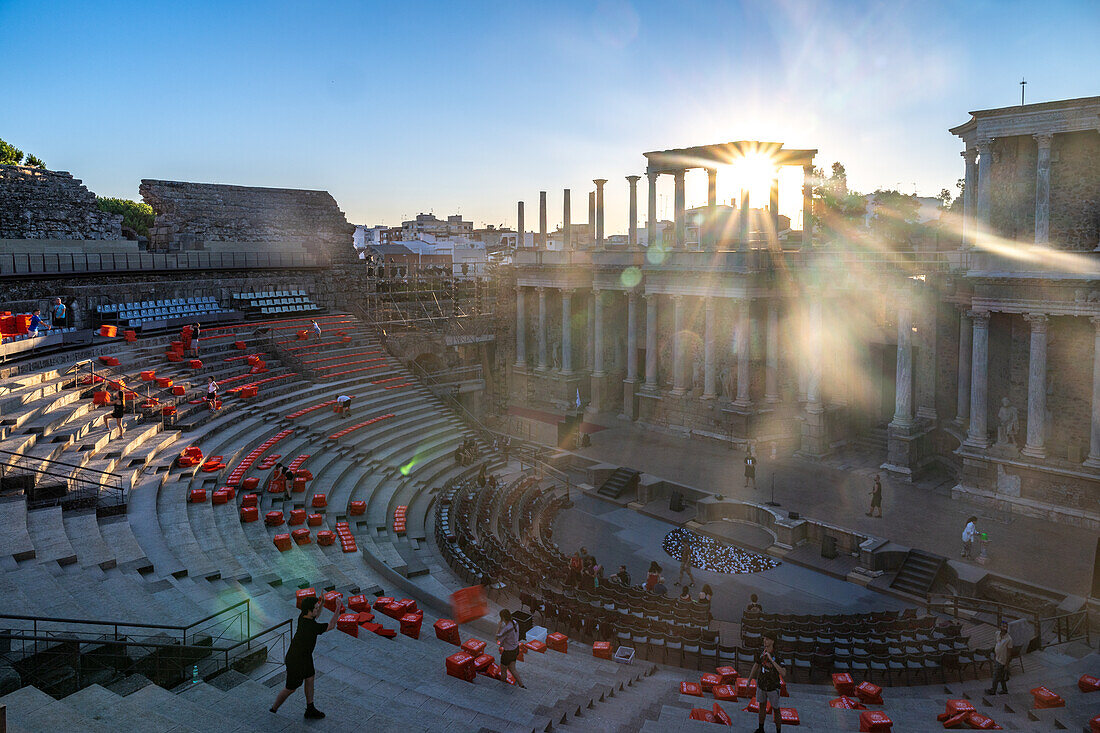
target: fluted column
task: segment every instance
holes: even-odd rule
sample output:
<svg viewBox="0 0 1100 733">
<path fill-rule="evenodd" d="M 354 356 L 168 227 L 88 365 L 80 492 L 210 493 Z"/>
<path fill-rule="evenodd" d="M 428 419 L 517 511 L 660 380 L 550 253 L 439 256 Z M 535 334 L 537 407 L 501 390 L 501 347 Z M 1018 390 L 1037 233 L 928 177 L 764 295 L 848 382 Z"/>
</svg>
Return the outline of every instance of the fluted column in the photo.
<svg viewBox="0 0 1100 733">
<path fill-rule="evenodd" d="M 1050 186 L 1050 175 L 1051 153 L 1053 134 L 1048 133 L 1034 135 L 1037 145 L 1036 192 L 1035 215 L 1035 244 L 1045 244 L 1049 242 Z"/>
<path fill-rule="evenodd" d="M 672 295 L 674 309 L 673 316 L 674 324 L 673 347 L 673 387 L 672 394 L 677 395 L 682 395 L 686 393 L 685 372 L 683 361 L 683 340 L 682 333 L 683 327 L 684 295 Z"/>
<path fill-rule="evenodd" d="M 516 248 L 520 249 L 524 247 L 524 201 L 519 201 L 517 205 L 517 243 Z"/>
<path fill-rule="evenodd" d="M 911 428 L 914 424 L 913 413 L 913 398 L 912 379 L 913 375 L 912 344 L 912 316 L 909 304 L 903 304 L 898 308 L 895 409 L 891 427 L 903 429 Z"/>
<path fill-rule="evenodd" d="M 750 202 L 748 189 L 742 189 L 740 193 L 739 228 L 739 234 L 738 251 L 747 251 L 750 247 L 749 236 L 750 238 Z"/>
<path fill-rule="evenodd" d="M 674 248 L 679 249 L 683 249 L 686 243 L 685 226 L 685 170 L 679 170 L 674 173 L 675 188 L 674 189 Z"/>
<path fill-rule="evenodd" d="M 637 296 L 633 291 L 627 294 L 627 329 L 626 380 L 633 383 L 637 380 Z"/>
<path fill-rule="evenodd" d="M 658 387 L 657 374 L 657 294 L 648 294 L 644 296 L 646 301 L 646 352 L 645 385 L 646 390 L 656 391 Z"/>
<path fill-rule="evenodd" d="M 797 321 L 795 327 L 797 331 L 793 340 L 798 344 L 796 355 L 795 353 L 798 387 L 798 402 L 806 402 L 810 367 L 809 363 L 810 351 L 809 306 L 804 302 L 798 302 Z"/>
<path fill-rule="evenodd" d="M 626 176 L 629 186 L 629 212 L 628 235 L 628 247 L 632 249 L 636 248 L 638 244 L 637 229 L 637 219 L 638 215 L 637 198 L 637 183 L 640 177 L 636 175 Z"/>
<path fill-rule="evenodd" d="M 1100 317 L 1094 317 L 1089 319 L 1094 327 L 1094 348 L 1093 381 L 1091 413 L 1090 452 L 1084 465 L 1095 468 L 1100 468 Z"/>
<path fill-rule="evenodd" d="M 991 222 L 991 191 L 993 155 L 992 150 L 992 140 L 980 140 L 977 145 L 979 154 L 978 173 L 975 232 L 975 242 L 979 244 L 983 243 L 984 239 L 992 233 Z"/>
<path fill-rule="evenodd" d="M 525 298 L 525 290 L 523 286 L 516 286 L 516 359 L 515 366 L 518 368 L 526 368 L 527 364 L 526 357 L 526 341 Z"/>
<path fill-rule="evenodd" d="M 588 225 L 588 235 L 592 237 L 593 243 L 595 240 L 595 230 L 596 208 L 596 195 L 594 191 L 589 191 L 589 198 Z"/>
<path fill-rule="evenodd" d="M 647 247 L 652 247 L 657 245 L 657 179 L 659 174 L 654 172 L 647 172 L 648 186 L 648 207 L 647 230 Z"/>
<path fill-rule="evenodd" d="M 821 331 L 822 323 L 822 303 L 819 296 L 813 296 L 810 301 L 808 319 L 808 332 L 807 339 L 808 345 L 806 387 L 806 411 L 813 413 L 820 413 L 824 411 L 821 396 L 822 358 L 823 360 Z"/>
<path fill-rule="evenodd" d="M 958 385 L 957 394 L 957 411 L 955 422 L 962 427 L 968 424 L 970 412 L 970 394 L 972 334 L 972 326 L 970 316 L 965 310 L 960 313 L 959 327 L 958 365 L 957 380 Z"/>
<path fill-rule="evenodd" d="M 538 369 L 543 370 L 548 369 L 547 338 L 547 296 L 545 287 L 536 287 L 536 291 L 538 295 Z"/>
<path fill-rule="evenodd" d="M 978 171 L 977 162 L 978 150 L 973 147 L 968 147 L 961 154 L 965 161 L 963 197 L 963 213 L 962 234 L 963 248 L 970 248 L 973 244 L 975 225 L 975 213 L 976 191 Z"/>
<path fill-rule="evenodd" d="M 571 226 L 571 215 L 570 190 L 565 188 L 563 202 L 563 250 L 568 251 L 573 248 Z"/>
<path fill-rule="evenodd" d="M 594 329 L 593 362 L 593 377 L 602 377 L 606 375 L 604 361 L 604 321 L 602 291 L 593 289 L 592 293 L 594 309 Z"/>
<path fill-rule="evenodd" d="M 706 297 L 705 302 L 704 364 L 704 385 L 702 399 L 714 399 L 718 396 L 716 392 L 715 353 L 715 328 L 714 324 L 716 305 L 713 297 Z"/>
<path fill-rule="evenodd" d="M 1021 453 L 1034 458 L 1042 458 L 1046 457 L 1044 428 L 1046 411 L 1046 379 L 1047 367 L 1046 362 L 1048 317 L 1044 314 L 1025 314 L 1023 318 L 1031 324 L 1028 379 L 1028 415 L 1026 444 Z"/>
<path fill-rule="evenodd" d="M 803 222 L 802 245 L 802 250 L 809 250 L 812 246 L 813 215 L 812 208 L 812 198 L 813 168 L 812 164 L 803 166 Z"/>
<path fill-rule="evenodd" d="M 540 230 L 539 239 L 537 246 L 543 248 L 547 246 L 548 237 L 547 222 L 547 191 L 540 191 L 539 232 Z"/>
<path fill-rule="evenodd" d="M 700 249 L 711 250 L 716 248 L 716 236 L 717 226 L 715 220 L 716 216 L 717 198 L 717 168 L 707 168 L 708 184 L 708 209 L 706 218 L 700 230 Z"/>
<path fill-rule="evenodd" d="M 779 338 L 778 315 L 778 303 L 773 299 L 768 301 L 767 313 L 765 392 L 765 401 L 769 403 L 775 403 L 780 401 L 778 376 L 779 366 Z"/>
<path fill-rule="evenodd" d="M 596 247 L 602 249 L 604 246 L 604 185 L 607 183 L 606 179 L 593 179 L 596 186 L 596 220 L 595 225 Z"/>
<path fill-rule="evenodd" d="M 737 393 L 734 406 L 744 408 L 751 406 L 750 388 L 751 374 L 751 306 L 749 300 L 742 300 L 739 305 L 736 336 L 737 348 Z"/>
<path fill-rule="evenodd" d="M 977 448 L 985 448 L 989 446 L 987 419 L 987 391 L 988 345 L 990 313 L 971 311 L 969 314 L 972 320 L 972 345 L 970 405 L 970 424 L 966 441 L 966 445 Z"/>
<path fill-rule="evenodd" d="M 594 304 L 594 292 L 589 292 L 585 297 L 585 320 L 586 334 L 585 357 L 585 369 L 591 371 L 594 367 L 593 357 L 594 353 L 595 331 Z"/>
<path fill-rule="evenodd" d="M 571 298 L 575 290 L 571 288 L 561 289 L 562 321 L 562 374 L 571 374 L 573 370 L 572 347 L 572 333 Z"/>
</svg>

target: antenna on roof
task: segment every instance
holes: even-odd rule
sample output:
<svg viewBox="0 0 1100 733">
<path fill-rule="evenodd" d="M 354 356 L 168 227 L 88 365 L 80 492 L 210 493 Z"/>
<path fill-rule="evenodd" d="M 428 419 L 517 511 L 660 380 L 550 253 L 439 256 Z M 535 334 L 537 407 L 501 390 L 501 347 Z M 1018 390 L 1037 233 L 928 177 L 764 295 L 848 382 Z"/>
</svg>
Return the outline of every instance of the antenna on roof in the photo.
<svg viewBox="0 0 1100 733">
<path fill-rule="evenodd" d="M 1021 106 L 1024 106 L 1025 102 L 1025 87 L 1027 83 L 1026 79 L 1022 78 L 1020 83 L 1021 89 Z"/>
</svg>

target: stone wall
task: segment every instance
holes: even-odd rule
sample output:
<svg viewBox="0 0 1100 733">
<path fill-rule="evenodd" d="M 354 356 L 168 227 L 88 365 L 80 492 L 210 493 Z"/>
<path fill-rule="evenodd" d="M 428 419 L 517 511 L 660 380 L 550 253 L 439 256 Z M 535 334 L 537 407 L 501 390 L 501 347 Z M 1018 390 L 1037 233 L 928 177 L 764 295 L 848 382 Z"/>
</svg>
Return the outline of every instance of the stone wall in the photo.
<svg viewBox="0 0 1100 733">
<path fill-rule="evenodd" d="M 352 238 L 355 229 L 346 219 L 333 197 L 325 191 L 269 188 L 154 180 L 142 180 L 139 190 L 143 198 L 157 213 L 156 225 L 150 232 L 150 244 L 153 249 L 179 248 L 188 239 L 199 245 L 205 241 L 234 242 L 296 242 L 308 249 L 324 251 L 336 260 L 353 259 Z"/>
<path fill-rule="evenodd" d="M 14 165 L 0 165 L 0 239 L 109 240 L 123 240 L 120 215 L 106 213 L 97 208 L 95 195 L 69 173 Z"/>
<path fill-rule="evenodd" d="M 1053 139 L 1051 168 L 1050 241 L 1073 251 L 1090 251 L 1100 246 L 1100 132 L 1092 131 L 1057 135 Z"/>
</svg>

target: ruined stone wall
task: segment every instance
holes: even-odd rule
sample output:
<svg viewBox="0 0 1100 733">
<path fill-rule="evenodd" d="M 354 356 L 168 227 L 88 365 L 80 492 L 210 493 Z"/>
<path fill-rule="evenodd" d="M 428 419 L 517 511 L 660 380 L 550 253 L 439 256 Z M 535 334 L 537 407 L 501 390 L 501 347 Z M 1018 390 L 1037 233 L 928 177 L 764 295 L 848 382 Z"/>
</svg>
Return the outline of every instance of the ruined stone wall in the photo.
<svg viewBox="0 0 1100 733">
<path fill-rule="evenodd" d="M 1100 246 L 1100 132 L 1093 131 L 1058 135 L 1053 138 L 1051 169 L 1050 224 L 1050 242 L 1074 251 L 1090 251 Z"/>
<path fill-rule="evenodd" d="M 109 240 L 122 240 L 121 216 L 101 211 L 96 207 L 96 196 L 69 173 L 15 165 L 0 165 L 0 239 Z"/>
<path fill-rule="evenodd" d="M 155 180 L 143 180 L 139 188 L 141 195 L 157 214 L 156 224 L 150 232 L 150 246 L 155 249 L 168 249 L 180 246 L 184 240 L 230 242 L 295 242 L 312 251 L 320 250 L 339 261 L 353 258 L 352 241 L 354 226 L 348 223 L 333 197 L 326 191 L 268 188 Z"/>
<path fill-rule="evenodd" d="M 1035 232 L 1035 199 L 1037 143 L 1031 136 L 1014 136 L 996 140 L 994 147 L 994 161 L 992 169 L 991 194 L 991 218 L 994 230 L 1003 237 L 1019 241 L 1033 241 Z M 1052 184 L 1052 194 L 1056 184 Z"/>
</svg>

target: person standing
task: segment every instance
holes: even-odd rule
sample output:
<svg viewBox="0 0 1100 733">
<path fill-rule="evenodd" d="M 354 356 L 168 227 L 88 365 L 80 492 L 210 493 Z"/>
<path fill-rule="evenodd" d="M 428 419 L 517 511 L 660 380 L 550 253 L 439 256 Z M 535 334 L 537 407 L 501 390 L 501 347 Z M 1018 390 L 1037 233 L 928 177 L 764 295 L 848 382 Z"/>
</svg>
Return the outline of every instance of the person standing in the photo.
<svg viewBox="0 0 1100 733">
<path fill-rule="evenodd" d="M 320 339 L 322 334 L 321 328 L 316 320 L 311 321 L 312 328 L 318 339 Z"/>
<path fill-rule="evenodd" d="M 676 585 L 681 585 L 685 575 L 686 574 L 690 582 L 686 587 L 690 587 L 694 585 L 694 578 L 692 572 L 692 551 L 689 537 L 685 536 L 682 543 L 681 548 L 680 566 L 679 575 Z"/>
<path fill-rule="evenodd" d="M 122 420 L 125 410 L 125 391 L 121 384 L 119 386 L 117 396 L 112 398 L 110 402 L 113 406 L 111 414 L 109 417 L 114 419 L 120 435 L 123 433 L 123 427 Z M 108 432 L 110 428 L 108 422 L 105 418 L 105 421 L 108 425 Z"/>
<path fill-rule="evenodd" d="M 993 665 L 993 675 L 991 687 L 985 693 L 994 696 L 999 683 L 1001 688 L 1001 694 L 1007 694 L 1008 666 L 1012 655 L 1013 645 L 1011 637 L 1008 632 L 1007 624 L 1002 622 L 999 627 L 996 644 L 994 648 Z"/>
<path fill-rule="evenodd" d="M 496 634 L 496 638 L 501 650 L 500 663 L 501 669 L 501 681 L 507 683 L 507 674 L 511 673 L 517 685 L 522 688 L 526 688 L 516 670 L 516 662 L 518 657 L 519 637 L 518 626 L 508 609 L 502 609 L 499 614 L 500 618 Z"/>
<path fill-rule="evenodd" d="M 286 676 L 285 688 L 279 692 L 269 712 L 276 713 L 278 709 L 293 692 L 304 683 L 307 707 L 303 716 L 308 719 L 323 719 L 326 715 L 314 706 L 314 691 L 315 673 L 313 655 L 317 637 L 321 634 L 335 628 L 339 616 L 345 608 L 340 601 L 326 626 L 316 621 L 324 607 L 318 598 L 313 597 L 302 600 L 298 626 L 285 656 Z"/>
<path fill-rule="evenodd" d="M 763 733 L 768 703 L 770 703 L 777 733 L 781 730 L 780 693 L 781 681 L 785 676 L 785 670 L 775 652 L 775 639 L 773 634 L 769 633 L 763 636 L 763 647 L 758 653 L 749 678 L 757 681 L 756 698 L 758 706 L 758 727 L 755 733 Z"/>
<path fill-rule="evenodd" d="M 197 358 L 199 356 L 200 348 L 199 337 L 200 339 L 201 328 L 199 323 L 195 322 L 191 327 L 191 338 L 188 347 L 189 354 Z"/>
<path fill-rule="evenodd" d="M 968 559 L 973 559 L 972 551 L 974 539 L 976 538 L 977 532 L 976 525 L 977 517 L 971 515 L 968 519 L 962 534 L 962 539 L 963 547 L 961 557 Z"/>
<path fill-rule="evenodd" d="M 210 376 L 208 382 L 206 399 L 209 407 L 212 410 L 216 409 L 216 405 L 218 400 L 218 393 L 219 387 L 213 376 Z"/>
<path fill-rule="evenodd" d="M 744 471 L 745 479 L 745 488 L 749 488 L 756 489 L 756 459 L 751 443 L 748 447 L 744 461 L 745 467 Z"/>
<path fill-rule="evenodd" d="M 51 322 L 51 327 L 64 328 L 66 325 L 66 321 L 67 309 L 60 297 L 55 297 L 50 310 Z"/>
<path fill-rule="evenodd" d="M 872 489 L 870 493 L 871 498 L 870 509 L 865 515 L 869 517 L 875 516 L 882 518 L 881 502 L 882 498 L 882 486 L 879 474 L 875 474 Z"/>
</svg>

